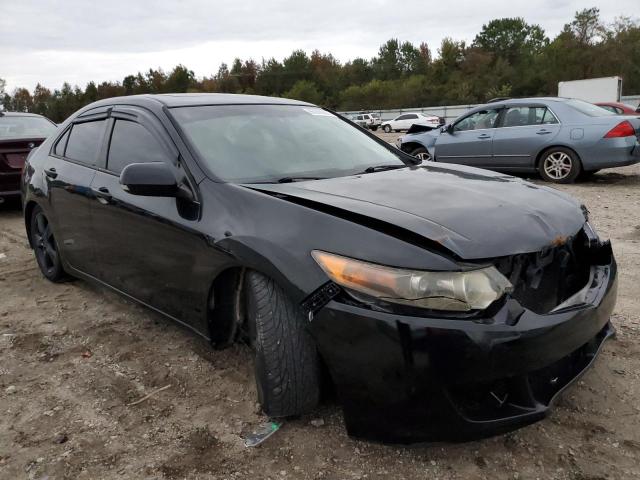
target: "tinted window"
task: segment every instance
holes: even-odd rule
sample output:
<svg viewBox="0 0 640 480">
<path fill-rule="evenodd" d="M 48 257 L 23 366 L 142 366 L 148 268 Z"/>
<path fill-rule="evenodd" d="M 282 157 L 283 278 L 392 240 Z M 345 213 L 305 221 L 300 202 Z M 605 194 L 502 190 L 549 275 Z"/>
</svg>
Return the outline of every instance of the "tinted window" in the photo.
<svg viewBox="0 0 640 480">
<path fill-rule="evenodd" d="M 411 114 L 406 116 L 407 119 L 417 119 L 418 117 L 419 116 L 415 114 Z"/>
<path fill-rule="evenodd" d="M 119 173 L 128 165 L 132 163 L 168 162 L 168 156 L 163 148 L 150 132 L 141 125 L 133 122 L 122 120 L 117 120 L 114 126 L 109 149 L 107 165 L 107 169 L 115 173 Z"/>
<path fill-rule="evenodd" d="M 241 183 L 263 181 L 274 182 L 283 177 L 294 176 L 332 177 L 354 174 L 374 165 L 392 165 L 400 167 L 406 165 L 400 159 L 401 153 L 381 145 L 359 129 L 353 127 L 332 114 L 316 107 L 280 105 L 221 105 L 217 106 L 185 107 L 173 108 L 171 112 L 195 147 L 204 165 L 215 175 L 224 180 Z"/>
<path fill-rule="evenodd" d="M 57 142 L 54 150 L 54 154 L 60 156 L 64 156 L 65 152 L 65 148 L 68 140 L 71 129 L 68 129 L 62 137 Z"/>
<path fill-rule="evenodd" d="M 65 152 L 65 157 L 91 165 L 96 165 L 98 152 L 100 148 L 106 120 L 100 120 L 100 121 L 81 123 L 73 125 L 67 144 Z"/>
<path fill-rule="evenodd" d="M 402 115 L 398 117 L 397 116 L 396 120 L 405 120 L 409 118 L 409 115 Z"/>
<path fill-rule="evenodd" d="M 455 124 L 454 129 L 456 131 L 460 131 L 475 130 L 493 128 L 498 115 L 498 109 L 491 109 L 489 110 L 484 110 L 476 112 L 464 118 Z"/>
</svg>

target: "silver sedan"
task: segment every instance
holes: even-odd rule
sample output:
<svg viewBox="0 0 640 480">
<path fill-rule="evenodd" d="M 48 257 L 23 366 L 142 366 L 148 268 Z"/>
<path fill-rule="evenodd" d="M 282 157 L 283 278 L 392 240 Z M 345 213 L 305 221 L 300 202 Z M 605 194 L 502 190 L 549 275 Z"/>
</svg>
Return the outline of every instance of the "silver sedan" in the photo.
<svg viewBox="0 0 640 480">
<path fill-rule="evenodd" d="M 580 176 L 586 176 L 604 168 L 623 166 L 640 162 L 640 116 L 620 116 L 592 104 L 575 99 L 555 98 L 530 98 L 505 100 L 474 108 L 445 127 L 407 134 L 399 139 L 397 146 L 406 152 L 424 160 L 462 164 L 502 171 L 525 172 L 539 172 L 544 180 L 559 183 L 570 183 Z"/>
</svg>

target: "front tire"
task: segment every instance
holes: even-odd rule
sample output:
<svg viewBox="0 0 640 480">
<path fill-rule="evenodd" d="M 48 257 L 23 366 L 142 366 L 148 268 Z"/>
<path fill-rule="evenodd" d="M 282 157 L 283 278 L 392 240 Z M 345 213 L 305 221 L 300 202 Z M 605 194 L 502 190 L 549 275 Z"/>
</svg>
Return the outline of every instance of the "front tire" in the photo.
<svg viewBox="0 0 640 480">
<path fill-rule="evenodd" d="M 392 129 L 390 125 L 385 125 L 383 128 L 383 130 L 387 133 L 391 133 Z"/>
<path fill-rule="evenodd" d="M 246 300 L 246 309 L 250 343 L 255 355 L 255 371 L 258 399 L 264 412 L 271 417 L 285 417 L 307 413 L 315 409 L 320 400 L 320 363 L 315 344 L 305 325 L 307 321 L 299 306 L 290 300 L 283 290 L 271 279 L 257 272 L 248 271 L 245 278 Z"/>
<path fill-rule="evenodd" d="M 562 147 L 553 147 L 543 153 L 540 160 L 538 169 L 543 180 L 550 182 L 563 184 L 572 183 L 578 178 L 582 170 L 581 162 L 577 155 L 572 150 Z"/>
<path fill-rule="evenodd" d="M 53 234 L 50 222 L 40 207 L 36 206 L 32 212 L 30 222 L 30 242 L 33 248 L 38 265 L 43 275 L 49 280 L 56 283 L 64 281 L 69 278 L 63 267 L 57 243 Z"/>
<path fill-rule="evenodd" d="M 427 149 L 423 147 L 418 147 L 411 152 L 410 155 L 419 159 L 423 161 L 423 162 L 432 160 L 432 158 Z"/>
</svg>

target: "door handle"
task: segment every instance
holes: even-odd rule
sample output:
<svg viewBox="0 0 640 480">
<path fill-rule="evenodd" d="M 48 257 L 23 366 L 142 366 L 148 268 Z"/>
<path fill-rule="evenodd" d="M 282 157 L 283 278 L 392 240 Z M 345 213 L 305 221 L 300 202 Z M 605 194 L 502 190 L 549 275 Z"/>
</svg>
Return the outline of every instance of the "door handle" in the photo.
<svg viewBox="0 0 640 480">
<path fill-rule="evenodd" d="M 480 139 L 487 139 L 491 138 L 491 135 L 486 134 L 482 134 L 477 137 Z"/>
<path fill-rule="evenodd" d="M 109 191 L 110 190 L 106 187 L 101 187 L 96 190 L 96 189 L 93 190 L 94 194 L 99 202 L 106 205 L 107 204 L 111 202 L 112 196 Z"/>
<path fill-rule="evenodd" d="M 539 135 L 543 135 L 552 133 L 551 131 L 545 130 L 544 129 L 537 131 L 536 134 Z"/>
<path fill-rule="evenodd" d="M 53 168 L 45 169 L 44 171 L 46 176 L 55 179 L 58 175 L 58 173 L 57 173 L 55 168 L 51 167 Z"/>
</svg>

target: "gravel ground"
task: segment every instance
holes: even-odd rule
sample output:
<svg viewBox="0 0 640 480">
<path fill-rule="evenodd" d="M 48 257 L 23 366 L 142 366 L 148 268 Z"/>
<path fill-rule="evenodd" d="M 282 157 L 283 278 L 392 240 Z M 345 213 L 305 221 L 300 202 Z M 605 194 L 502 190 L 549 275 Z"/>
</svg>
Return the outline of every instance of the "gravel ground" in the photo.
<svg viewBox="0 0 640 480">
<path fill-rule="evenodd" d="M 0 206 L 0 479 L 243 479 L 247 478 L 298 479 L 623 479 L 640 478 L 640 193 L 640 165 L 601 172 L 591 182 L 559 187 L 587 203 L 600 236 L 612 238 L 620 269 L 619 297 L 613 320 L 619 332 L 583 379 L 566 392 L 549 419 L 510 434 L 468 444 L 401 447 L 355 441 L 346 436 L 338 405 L 324 405 L 316 414 L 286 423 L 282 429 L 257 449 L 245 449 L 241 434 L 263 420 L 257 410 L 248 351 L 240 346 L 223 351 L 211 351 L 204 342 L 169 321 L 114 294 L 81 281 L 55 285 L 44 280 L 27 245 L 19 207 L 11 203 Z M 128 404 L 167 384 L 168 388 L 136 406 Z"/>
</svg>

